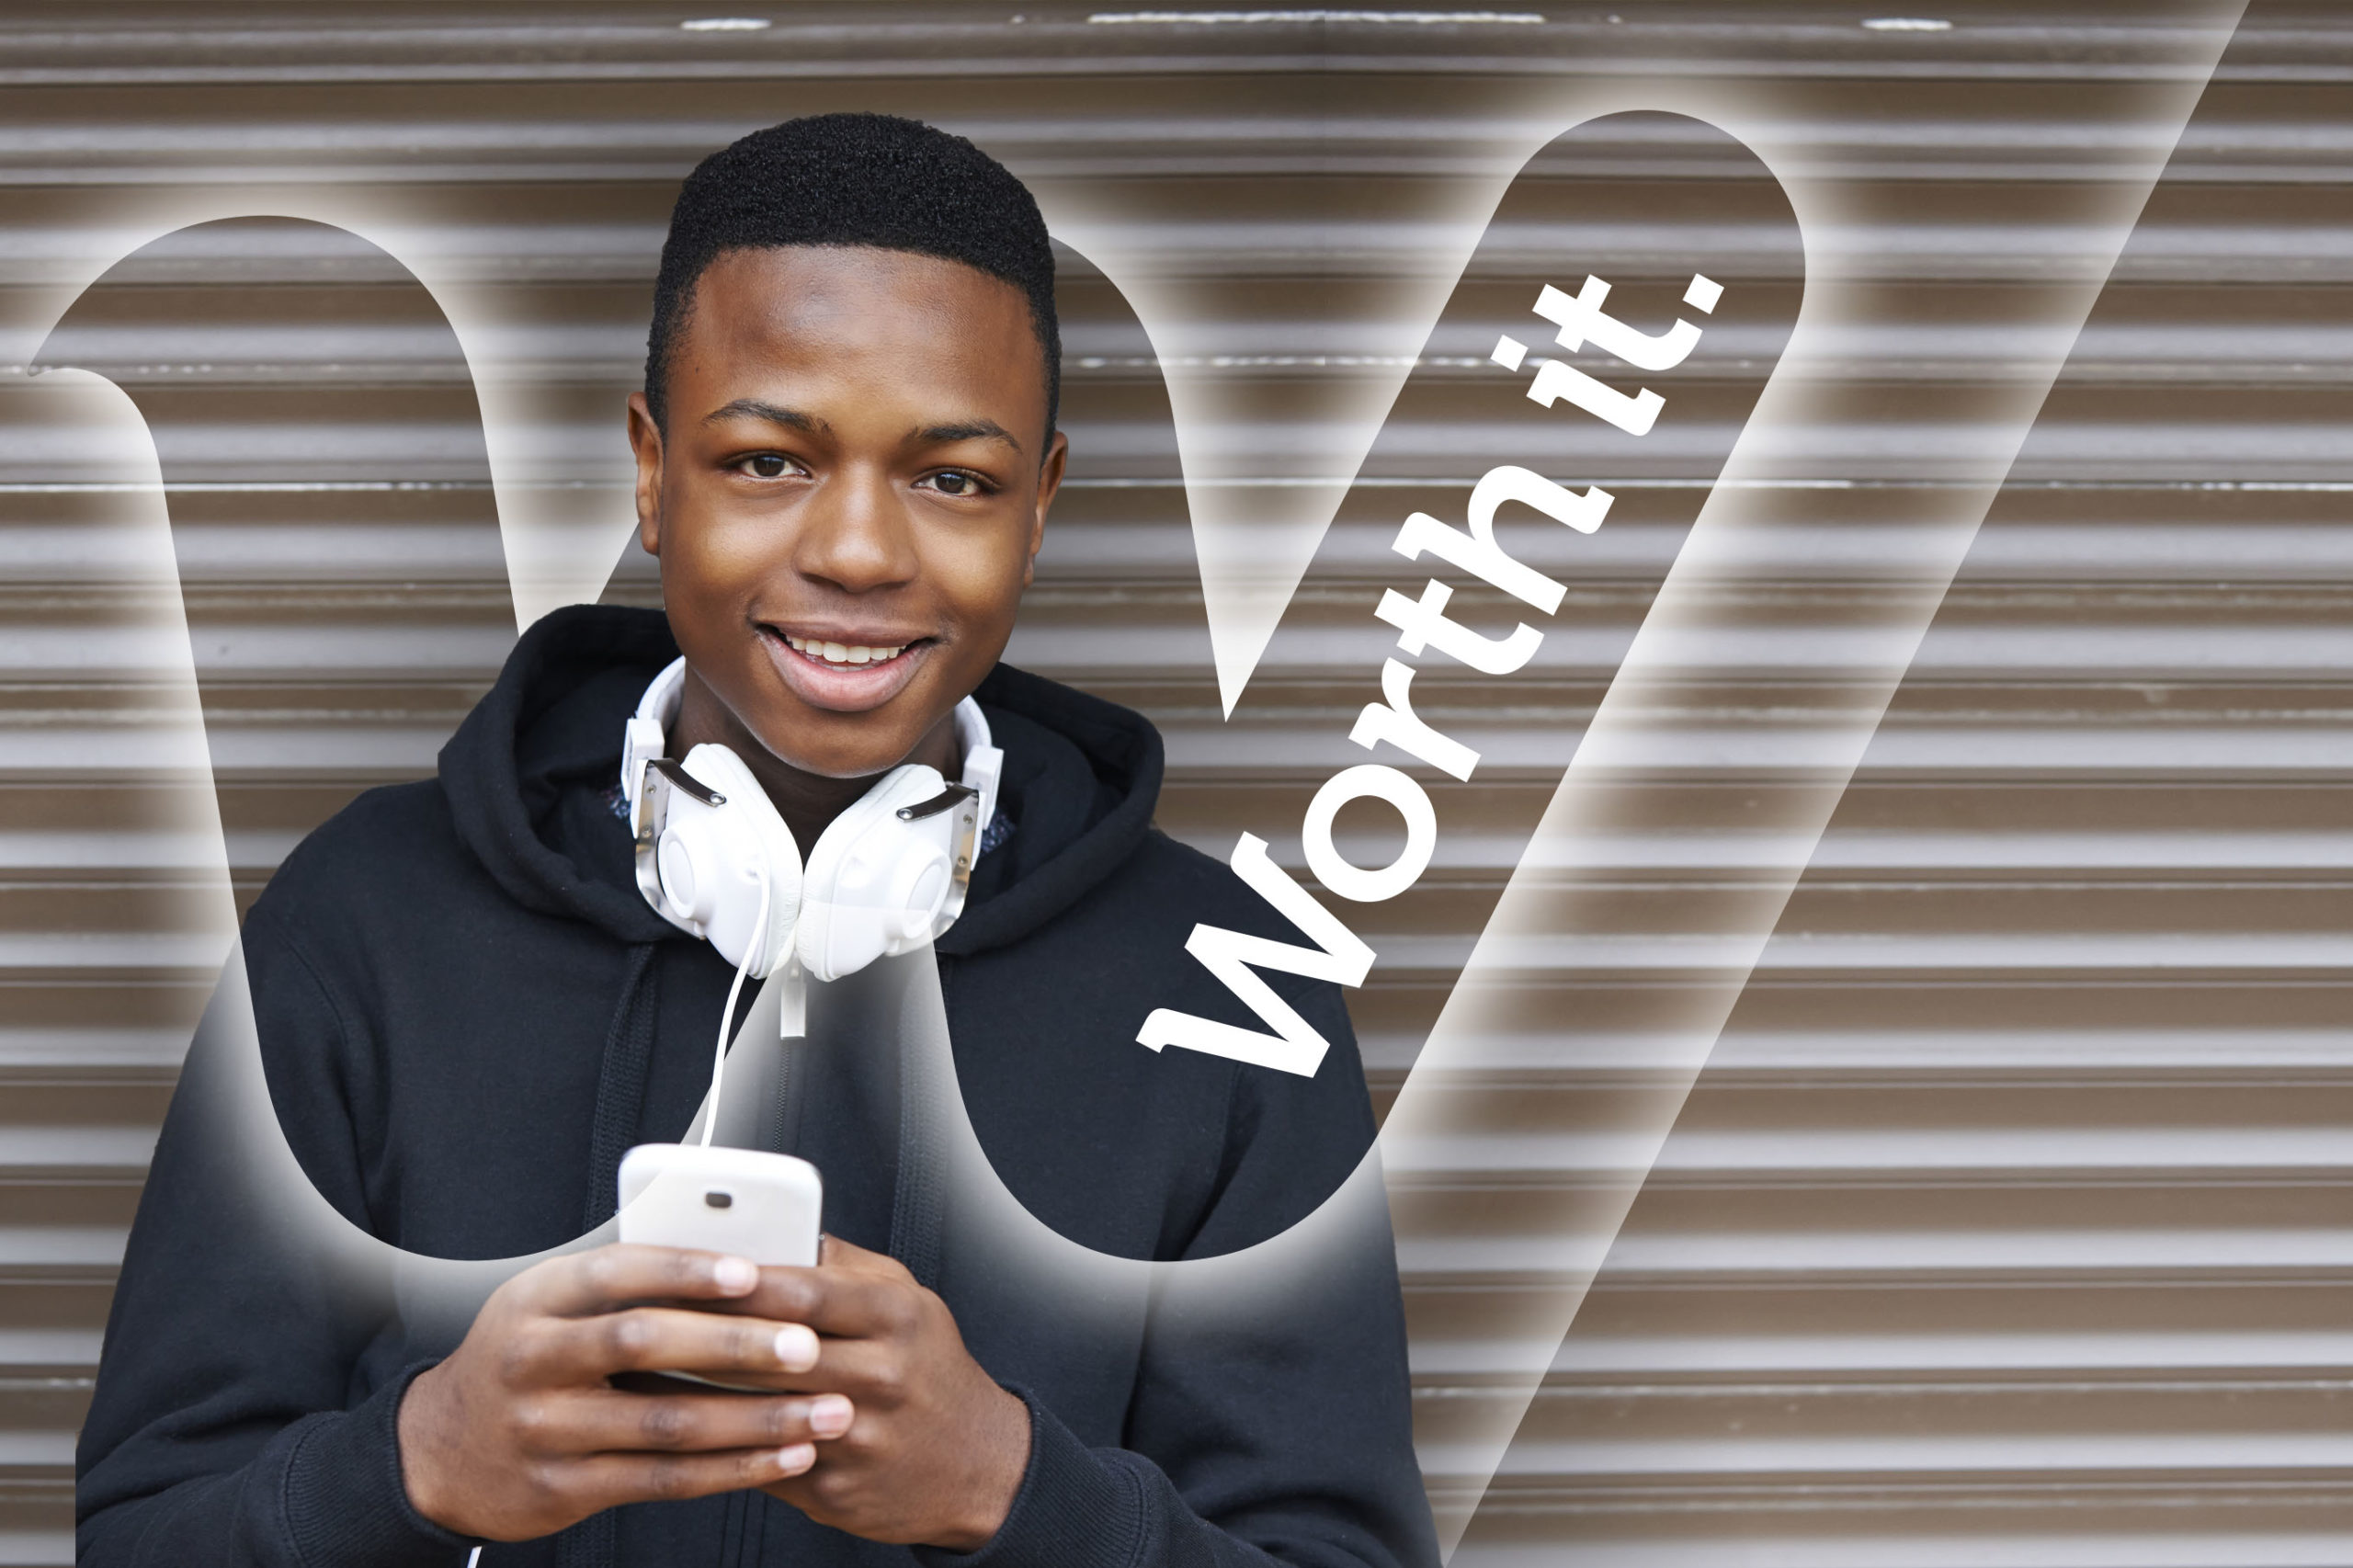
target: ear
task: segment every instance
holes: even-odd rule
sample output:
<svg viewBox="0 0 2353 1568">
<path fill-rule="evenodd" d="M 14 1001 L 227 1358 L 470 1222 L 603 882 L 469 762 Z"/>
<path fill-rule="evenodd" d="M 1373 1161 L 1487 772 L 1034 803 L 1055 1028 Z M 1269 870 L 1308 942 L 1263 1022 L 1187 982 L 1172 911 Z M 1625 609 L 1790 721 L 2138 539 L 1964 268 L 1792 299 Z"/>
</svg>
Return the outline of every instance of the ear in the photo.
<svg viewBox="0 0 2353 1568">
<path fill-rule="evenodd" d="M 1025 587 L 1033 583 L 1035 559 L 1042 545 L 1047 515 L 1064 475 L 1068 450 L 1067 436 L 1057 430 L 1042 464 L 1031 534 L 1024 566 L 1023 584 Z"/>
<path fill-rule="evenodd" d="M 647 554 L 660 556 L 660 506 L 664 456 L 662 430 L 652 415 L 643 392 L 631 393 L 627 401 L 627 430 L 636 466 L 634 494 L 640 546 Z"/>
</svg>

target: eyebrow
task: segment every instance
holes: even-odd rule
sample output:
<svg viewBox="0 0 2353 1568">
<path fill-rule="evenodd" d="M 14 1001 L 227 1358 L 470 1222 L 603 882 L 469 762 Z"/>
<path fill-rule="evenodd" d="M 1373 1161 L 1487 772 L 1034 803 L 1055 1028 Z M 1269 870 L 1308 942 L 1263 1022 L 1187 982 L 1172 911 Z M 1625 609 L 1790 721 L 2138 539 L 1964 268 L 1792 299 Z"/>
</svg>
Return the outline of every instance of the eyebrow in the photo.
<svg viewBox="0 0 2353 1568">
<path fill-rule="evenodd" d="M 995 421 L 982 417 L 957 422 L 925 426 L 913 433 L 913 439 L 925 445 L 946 445 L 972 439 L 987 439 L 1002 442 L 1019 454 L 1022 446 L 1012 434 Z"/>
<path fill-rule="evenodd" d="M 742 417 L 754 418 L 811 434 L 830 433 L 830 425 L 821 417 L 807 412 L 751 398 L 737 398 L 705 415 L 702 422 L 707 425 Z M 926 445 L 947 445 L 974 439 L 999 441 L 1017 453 L 1023 449 L 1017 438 L 997 422 L 983 416 L 925 426 L 911 432 L 910 441 Z"/>
<path fill-rule="evenodd" d="M 750 398 L 738 398 L 704 415 L 702 423 L 706 425 L 740 417 L 752 417 L 809 434 L 829 433 L 831 427 L 823 418 L 802 411 Z"/>
</svg>

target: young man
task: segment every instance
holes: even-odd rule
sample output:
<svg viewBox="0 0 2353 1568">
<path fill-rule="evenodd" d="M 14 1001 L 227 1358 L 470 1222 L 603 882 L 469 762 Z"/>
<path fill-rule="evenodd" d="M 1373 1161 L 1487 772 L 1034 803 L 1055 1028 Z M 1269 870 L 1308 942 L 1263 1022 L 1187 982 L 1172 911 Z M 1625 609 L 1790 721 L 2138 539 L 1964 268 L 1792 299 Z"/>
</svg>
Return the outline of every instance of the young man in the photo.
<svg viewBox="0 0 2353 1568">
<path fill-rule="evenodd" d="M 1227 870 L 1153 831 L 1159 739 L 1138 715 L 998 665 L 1063 469 L 1050 244 L 1029 193 L 970 143 L 902 119 L 835 114 L 761 131 L 705 161 L 681 193 L 657 283 L 646 391 L 629 406 L 642 546 L 660 559 L 666 613 L 574 608 L 531 627 L 427 782 L 370 791 L 290 855 L 248 918 L 242 949 L 269 1099 L 301 1170 L 346 1222 L 414 1255 L 494 1259 L 556 1249 L 610 1219 L 621 1150 L 680 1138 L 703 1095 L 733 966 L 656 913 L 638 886 L 616 782 L 626 721 L 674 658 L 687 665 L 665 755 L 715 741 L 743 757 L 803 850 L 892 766 L 919 760 L 956 778 L 968 744 L 956 710 L 973 693 L 1005 770 L 963 915 L 937 945 L 961 1108 L 1006 1188 L 1063 1237 L 1128 1258 L 1205 1258 L 1270 1238 L 1318 1208 L 1370 1145 L 1372 1120 L 1344 1010 L 1331 987 L 1284 987 L 1334 1046 L 1313 1080 L 1133 1041 L 1153 1006 L 1256 1024 L 1183 948 L 1195 921 L 1299 939 Z M 232 1030 L 210 1018 L 192 1050 L 133 1230 L 79 1460 L 85 1563 L 449 1564 L 562 1563 L 868 1565 L 896 1557 L 1033 1568 L 1283 1561 L 1340 1568 L 1420 1568 L 1435 1556 L 1408 1437 L 1402 1312 L 1384 1228 L 1371 1225 L 1239 1330 L 1168 1303 L 1090 1312 L 1009 1267 L 944 1204 L 906 1202 L 916 1168 L 888 1044 L 813 1052 L 778 1142 L 824 1172 L 828 1244 L 818 1267 L 767 1270 L 707 1252 L 605 1244 L 523 1267 L 449 1329 L 290 1242 L 227 1133 Z M 647 1369 L 688 1369 L 774 1393 L 638 1392 L 610 1380 Z"/>
</svg>

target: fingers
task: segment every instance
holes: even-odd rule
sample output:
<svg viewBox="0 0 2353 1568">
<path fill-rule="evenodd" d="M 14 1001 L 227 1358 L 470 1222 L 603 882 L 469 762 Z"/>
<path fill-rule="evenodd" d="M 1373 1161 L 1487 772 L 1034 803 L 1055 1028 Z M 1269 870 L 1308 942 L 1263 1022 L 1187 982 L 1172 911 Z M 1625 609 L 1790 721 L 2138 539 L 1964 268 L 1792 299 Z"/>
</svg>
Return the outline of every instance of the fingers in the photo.
<svg viewBox="0 0 2353 1568">
<path fill-rule="evenodd" d="M 804 1324 L 825 1336 L 874 1337 L 910 1332 L 919 1323 L 927 1295 L 893 1260 L 883 1259 L 895 1273 L 824 1266 L 814 1268 L 776 1267 L 762 1269 L 759 1286 L 727 1308 L 777 1322 Z"/>
<path fill-rule="evenodd" d="M 625 1503 L 641 1501 L 680 1500 L 773 1484 L 808 1471 L 815 1460 L 814 1447 L 805 1442 L 781 1446 L 705 1453 L 605 1453 L 587 1457 L 565 1466 L 562 1485 L 584 1515 Z"/>
<path fill-rule="evenodd" d="M 763 1385 L 798 1393 L 836 1393 L 848 1396 L 860 1409 L 889 1410 L 904 1403 L 911 1393 L 911 1361 L 904 1347 L 884 1340 L 829 1338 L 824 1341 L 821 1363 L 811 1372 L 762 1379 Z"/>
<path fill-rule="evenodd" d="M 517 1304 L 530 1312 L 561 1316 L 577 1316 L 605 1312 L 620 1304 L 654 1300 L 723 1300 L 749 1295 L 758 1284 L 760 1270 L 746 1259 L 709 1252 L 637 1244 L 612 1244 L 588 1252 L 563 1256 L 534 1267 L 510 1283 Z"/>
<path fill-rule="evenodd" d="M 647 1396 L 599 1391 L 566 1396 L 548 1408 L 540 1419 L 561 1427 L 563 1447 L 576 1453 L 644 1451 L 685 1453 L 784 1449 L 838 1437 L 847 1431 L 856 1414 L 851 1401 L 836 1393 L 808 1397 L 747 1397 L 728 1394 Z"/>
<path fill-rule="evenodd" d="M 790 1374 L 808 1371 L 819 1362 L 818 1336 L 805 1324 L 670 1307 L 635 1307 L 585 1317 L 546 1320 L 538 1358 L 541 1375 L 556 1382 L 592 1382 L 620 1371 L 685 1370 L 714 1375 L 732 1373 Z"/>
</svg>

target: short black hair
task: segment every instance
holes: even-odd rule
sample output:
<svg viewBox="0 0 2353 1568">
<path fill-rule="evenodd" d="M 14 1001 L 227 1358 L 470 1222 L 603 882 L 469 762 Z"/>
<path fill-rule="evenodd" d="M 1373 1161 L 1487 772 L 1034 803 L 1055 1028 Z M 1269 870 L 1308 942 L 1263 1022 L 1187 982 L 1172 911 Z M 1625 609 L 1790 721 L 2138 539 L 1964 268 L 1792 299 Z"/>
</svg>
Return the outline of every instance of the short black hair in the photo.
<svg viewBox="0 0 2353 1568">
<path fill-rule="evenodd" d="M 1053 294 L 1054 261 L 1045 223 L 1032 195 L 1013 174 L 968 140 L 912 119 L 874 113 L 831 113 L 797 119 L 748 135 L 704 159 L 687 178 L 675 206 L 656 278 L 645 376 L 645 395 L 657 426 L 665 421 L 665 379 L 671 349 L 687 319 L 695 283 L 718 256 L 731 250 L 809 246 L 871 246 L 959 261 L 1022 290 L 1045 363 L 1049 440 L 1058 415 L 1060 342 Z"/>
</svg>

